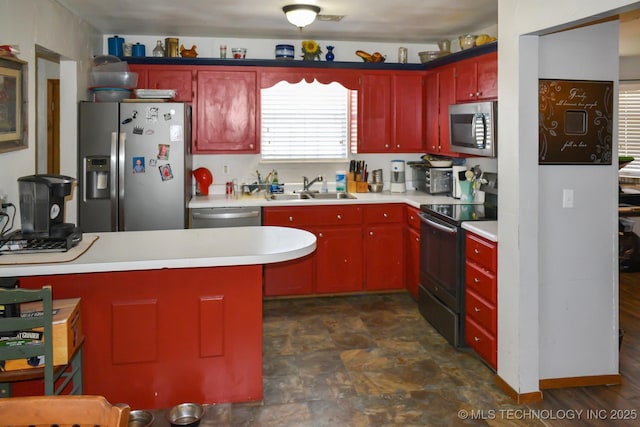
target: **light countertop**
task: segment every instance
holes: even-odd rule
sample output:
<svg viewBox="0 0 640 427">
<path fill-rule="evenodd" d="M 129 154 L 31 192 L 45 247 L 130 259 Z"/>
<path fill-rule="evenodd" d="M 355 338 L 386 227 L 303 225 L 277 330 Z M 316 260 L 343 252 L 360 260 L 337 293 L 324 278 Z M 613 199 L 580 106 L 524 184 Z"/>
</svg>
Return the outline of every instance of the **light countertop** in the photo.
<svg viewBox="0 0 640 427">
<path fill-rule="evenodd" d="M 465 203 L 444 195 L 432 195 L 414 190 L 403 193 L 392 193 L 388 191 L 377 193 L 370 192 L 366 193 L 351 193 L 356 199 L 320 199 L 282 200 L 267 200 L 264 195 L 248 196 L 241 196 L 237 198 L 228 197 L 224 195 L 193 196 L 188 205 L 189 208 L 233 207 L 236 206 L 260 206 L 264 207 L 275 206 L 332 205 L 356 204 L 395 203 L 404 203 L 419 209 L 421 204 L 446 203 L 455 203 L 453 204 Z"/>
<path fill-rule="evenodd" d="M 25 276 L 160 269 L 251 265 L 273 263 L 299 258 L 312 253 L 316 247 L 316 236 L 304 230 L 282 227 L 250 227 L 145 231 L 134 231 L 111 233 L 84 233 L 83 240 L 99 237 L 88 250 L 73 261 L 53 263 L 0 265 L 0 277 Z M 47 262 L 46 254 L 29 254 L 28 257 L 40 257 Z M 3 257 L 26 256 L 28 255 L 2 255 Z"/>
<path fill-rule="evenodd" d="M 498 221 L 468 221 L 462 223 L 462 228 L 494 242 L 498 242 Z"/>
</svg>

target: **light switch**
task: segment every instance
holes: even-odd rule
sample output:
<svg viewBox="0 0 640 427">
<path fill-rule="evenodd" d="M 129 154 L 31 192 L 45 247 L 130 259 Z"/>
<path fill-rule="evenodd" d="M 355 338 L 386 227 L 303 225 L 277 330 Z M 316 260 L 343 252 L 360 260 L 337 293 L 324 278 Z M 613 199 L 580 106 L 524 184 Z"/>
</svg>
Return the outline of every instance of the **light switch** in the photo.
<svg viewBox="0 0 640 427">
<path fill-rule="evenodd" d="M 573 208 L 574 206 L 574 190 L 572 189 L 563 189 L 563 194 L 562 207 L 565 208 Z"/>
</svg>

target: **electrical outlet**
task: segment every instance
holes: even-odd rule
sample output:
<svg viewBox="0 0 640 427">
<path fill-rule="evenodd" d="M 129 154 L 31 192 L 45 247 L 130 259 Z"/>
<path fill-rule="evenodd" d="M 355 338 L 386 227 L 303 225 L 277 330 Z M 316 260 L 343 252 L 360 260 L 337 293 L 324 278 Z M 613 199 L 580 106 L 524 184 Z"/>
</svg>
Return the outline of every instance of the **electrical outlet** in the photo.
<svg viewBox="0 0 640 427">
<path fill-rule="evenodd" d="M 228 164 L 224 164 L 223 167 L 223 174 L 225 175 L 229 175 L 230 173 L 230 168 Z"/>
</svg>

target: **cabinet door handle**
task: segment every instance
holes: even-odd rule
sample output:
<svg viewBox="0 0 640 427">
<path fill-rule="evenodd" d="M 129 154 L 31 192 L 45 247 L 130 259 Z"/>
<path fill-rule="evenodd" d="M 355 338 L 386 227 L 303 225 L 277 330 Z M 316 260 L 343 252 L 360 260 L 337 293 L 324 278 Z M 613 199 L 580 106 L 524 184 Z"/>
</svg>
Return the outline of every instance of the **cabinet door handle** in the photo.
<svg viewBox="0 0 640 427">
<path fill-rule="evenodd" d="M 418 237 L 415 238 L 416 242 L 420 242 L 420 238 Z"/>
<path fill-rule="evenodd" d="M 481 93 L 480 91 L 476 93 L 477 98 L 478 97 L 481 97 L 482 93 L 482 91 Z"/>
<path fill-rule="evenodd" d="M 319 237 L 323 237 L 323 233 L 321 232 L 319 233 L 318 234 Z"/>
<path fill-rule="evenodd" d="M 383 216 L 384 218 L 388 218 L 388 214 L 386 213 L 384 213 Z"/>
<path fill-rule="evenodd" d="M 374 234 L 373 230 L 372 232 L 371 230 L 369 233 L 370 236 L 373 236 Z"/>
<path fill-rule="evenodd" d="M 474 252 L 475 254 L 479 254 L 481 252 L 477 249 L 479 248 L 474 248 Z"/>
<path fill-rule="evenodd" d="M 477 342 L 481 341 L 480 340 L 480 337 L 479 339 L 476 335 L 476 337 L 474 337 L 474 341 Z"/>
<path fill-rule="evenodd" d="M 343 219 L 342 218 L 342 217 L 339 213 L 337 216 L 338 221 L 339 220 Z"/>
<path fill-rule="evenodd" d="M 474 96 L 474 94 L 473 93 L 469 93 L 469 98 L 473 98 Z"/>
<path fill-rule="evenodd" d="M 294 218 L 291 216 L 288 217 L 289 222 L 293 222 Z"/>
<path fill-rule="evenodd" d="M 474 311 L 477 313 L 481 312 L 480 311 L 480 309 L 478 307 L 474 307 Z"/>
<path fill-rule="evenodd" d="M 480 282 L 480 281 L 476 276 L 473 280 L 475 284 L 476 282 L 476 284 Z"/>
</svg>

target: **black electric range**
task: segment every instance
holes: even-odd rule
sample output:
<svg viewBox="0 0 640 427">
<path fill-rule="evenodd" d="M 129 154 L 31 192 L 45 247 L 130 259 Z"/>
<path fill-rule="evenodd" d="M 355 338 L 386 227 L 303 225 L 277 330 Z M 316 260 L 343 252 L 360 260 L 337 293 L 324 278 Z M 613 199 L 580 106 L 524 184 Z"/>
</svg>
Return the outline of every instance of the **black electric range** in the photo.
<svg viewBox="0 0 640 427">
<path fill-rule="evenodd" d="M 485 173 L 487 180 L 487 184 L 483 184 L 480 189 L 485 192 L 485 202 L 482 204 L 448 203 L 432 204 L 424 204 L 420 206 L 421 210 L 425 213 L 453 225 L 460 226 L 463 221 L 493 221 L 497 220 L 498 212 L 497 195 L 497 183 L 498 181 L 496 173 Z"/>
<path fill-rule="evenodd" d="M 468 221 L 497 220 L 497 206 L 488 203 L 482 204 L 452 204 L 425 204 L 420 206 L 421 210 L 426 213 L 438 218 L 448 223 L 459 226 L 463 221 Z"/>
</svg>

